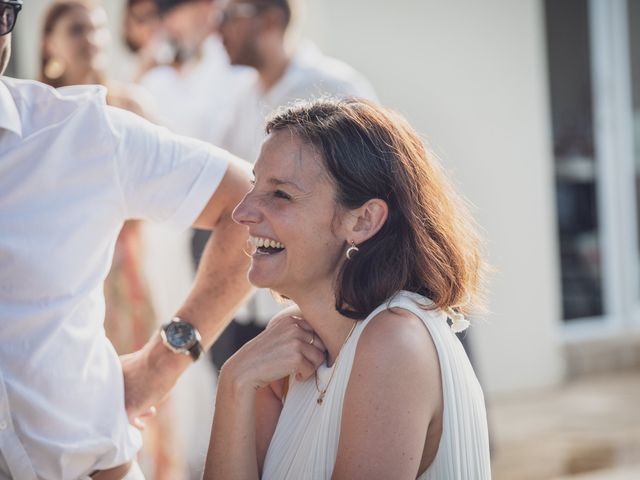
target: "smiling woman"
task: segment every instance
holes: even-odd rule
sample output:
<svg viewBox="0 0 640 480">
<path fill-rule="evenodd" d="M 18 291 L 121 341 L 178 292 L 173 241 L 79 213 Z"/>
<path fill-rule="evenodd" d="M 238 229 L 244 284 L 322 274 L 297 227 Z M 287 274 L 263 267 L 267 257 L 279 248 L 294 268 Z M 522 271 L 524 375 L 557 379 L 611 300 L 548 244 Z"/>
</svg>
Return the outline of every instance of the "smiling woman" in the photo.
<svg viewBox="0 0 640 480">
<path fill-rule="evenodd" d="M 247 226 L 254 249 L 248 277 L 253 285 L 269 288 L 295 302 L 296 306 L 273 320 L 265 332 L 239 350 L 222 369 L 205 478 L 326 479 L 490 479 L 487 426 L 482 392 L 464 351 L 446 319 L 453 316 L 455 327 L 463 324 L 462 313 L 480 305 L 483 266 L 473 222 L 436 161 L 427 153 L 419 137 L 400 115 L 361 100 L 323 100 L 301 104 L 278 113 L 267 124 L 268 135 L 254 169 L 254 185 L 234 211 L 233 220 Z"/>
</svg>

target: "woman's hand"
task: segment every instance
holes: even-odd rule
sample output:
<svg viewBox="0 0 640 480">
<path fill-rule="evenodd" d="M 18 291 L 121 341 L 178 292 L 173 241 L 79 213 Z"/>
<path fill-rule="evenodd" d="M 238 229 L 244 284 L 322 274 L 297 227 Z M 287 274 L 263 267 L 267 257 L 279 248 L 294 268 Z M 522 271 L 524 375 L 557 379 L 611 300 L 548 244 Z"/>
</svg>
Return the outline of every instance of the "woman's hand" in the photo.
<svg viewBox="0 0 640 480">
<path fill-rule="evenodd" d="M 259 389 L 275 381 L 294 374 L 297 380 L 305 380 L 311 377 L 319 366 L 325 361 L 325 347 L 321 340 L 308 323 L 298 316 L 299 311 L 288 311 L 284 314 L 279 314 L 273 318 L 266 330 L 245 345 L 225 363 L 221 372 L 221 377 L 230 377 L 235 386 L 243 389 L 248 388 Z"/>
</svg>

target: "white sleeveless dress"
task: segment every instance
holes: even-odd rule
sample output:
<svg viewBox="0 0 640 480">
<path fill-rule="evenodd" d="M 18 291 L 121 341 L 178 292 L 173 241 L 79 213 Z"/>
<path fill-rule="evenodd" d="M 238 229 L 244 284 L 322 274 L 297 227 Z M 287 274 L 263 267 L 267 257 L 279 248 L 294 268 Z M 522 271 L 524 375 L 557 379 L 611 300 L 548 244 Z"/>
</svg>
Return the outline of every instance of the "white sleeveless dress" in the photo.
<svg viewBox="0 0 640 480">
<path fill-rule="evenodd" d="M 299 383 L 291 376 L 287 396 L 265 459 L 262 478 L 266 480 L 327 480 L 331 478 L 337 454 L 344 396 L 347 388 L 359 337 L 371 319 L 382 311 L 391 307 L 403 308 L 413 313 L 423 321 L 435 343 L 440 363 L 444 405 L 442 434 L 437 453 L 432 463 L 418 480 L 487 480 L 491 479 L 488 433 L 483 393 L 462 345 L 449 327 L 446 315 L 440 310 L 422 310 L 418 304 L 430 304 L 429 299 L 414 293 L 403 291 L 377 308 L 364 320 L 359 323 L 343 347 L 334 377 L 320 406 L 316 402 L 318 395 L 314 379 Z M 326 385 L 332 370 L 324 365 L 318 371 L 319 385 Z"/>
</svg>

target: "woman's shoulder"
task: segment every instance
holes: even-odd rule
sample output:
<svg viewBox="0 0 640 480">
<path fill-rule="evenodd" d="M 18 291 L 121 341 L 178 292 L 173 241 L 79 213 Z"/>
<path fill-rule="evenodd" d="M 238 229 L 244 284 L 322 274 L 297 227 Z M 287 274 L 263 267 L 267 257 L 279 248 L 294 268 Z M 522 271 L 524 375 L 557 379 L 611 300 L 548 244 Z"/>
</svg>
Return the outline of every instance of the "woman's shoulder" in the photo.
<svg viewBox="0 0 640 480">
<path fill-rule="evenodd" d="M 440 364 L 436 347 L 431 336 L 422 319 L 415 313 L 403 308 L 390 307 L 383 310 L 370 319 L 365 326 L 358 341 L 348 387 L 352 389 L 374 390 L 381 395 L 394 397 L 401 392 L 414 391 L 431 392 L 430 398 L 431 408 L 436 408 L 440 398 L 441 384 Z"/>
<path fill-rule="evenodd" d="M 407 362 L 417 362 L 425 366 L 437 365 L 437 352 L 431 336 L 422 319 L 415 313 L 406 309 L 392 306 L 381 311 L 368 321 L 358 341 L 357 355 L 373 355 L 387 360 L 394 365 L 400 365 Z"/>
<path fill-rule="evenodd" d="M 397 308 L 386 308 L 368 320 L 359 337 L 344 399 L 341 422 L 340 441 L 341 448 L 336 461 L 336 470 L 347 471 L 357 459 L 373 457 L 383 469 L 388 462 L 407 461 L 406 454 L 413 451 L 415 456 L 424 450 L 425 438 L 430 424 L 442 411 L 443 406 L 439 364 L 436 350 L 430 335 L 421 318 L 409 310 Z M 417 471 L 419 462 L 418 457 L 412 456 Z M 389 438 L 394 438 L 393 447 L 389 447 Z"/>
</svg>

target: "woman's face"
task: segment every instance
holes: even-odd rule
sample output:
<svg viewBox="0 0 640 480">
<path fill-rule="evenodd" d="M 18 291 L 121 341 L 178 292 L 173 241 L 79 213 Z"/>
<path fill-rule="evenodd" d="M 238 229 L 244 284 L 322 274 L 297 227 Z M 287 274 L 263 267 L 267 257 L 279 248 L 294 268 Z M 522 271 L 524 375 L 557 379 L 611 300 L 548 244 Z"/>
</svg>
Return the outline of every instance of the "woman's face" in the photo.
<svg viewBox="0 0 640 480">
<path fill-rule="evenodd" d="M 71 9 L 59 18 L 47 40 L 46 45 L 50 57 L 60 60 L 68 68 L 86 72 L 102 70 L 106 67 L 106 50 L 110 40 L 106 12 L 100 7 L 90 9 L 82 5 Z"/>
<path fill-rule="evenodd" d="M 319 154 L 288 131 L 279 131 L 269 136 L 263 146 L 254 170 L 255 184 L 235 210 L 233 216 L 235 221 L 248 227 L 253 254 L 248 277 L 252 284 L 259 287 L 272 289 L 295 300 L 297 292 L 332 285 L 339 265 L 343 258 L 348 234 L 343 220 L 348 213 L 341 212 L 335 201 L 336 192 Z"/>
</svg>

